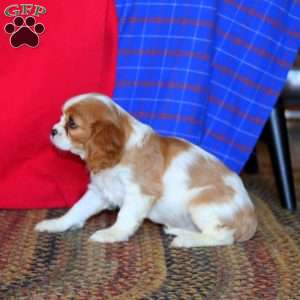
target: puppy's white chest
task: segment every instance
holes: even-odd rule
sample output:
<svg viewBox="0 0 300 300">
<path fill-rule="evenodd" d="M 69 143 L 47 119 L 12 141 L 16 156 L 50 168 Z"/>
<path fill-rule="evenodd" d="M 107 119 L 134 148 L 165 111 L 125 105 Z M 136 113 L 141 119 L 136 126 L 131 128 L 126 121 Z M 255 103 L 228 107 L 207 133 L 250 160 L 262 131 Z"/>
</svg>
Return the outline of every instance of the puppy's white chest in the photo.
<svg viewBox="0 0 300 300">
<path fill-rule="evenodd" d="M 126 193 L 126 187 L 130 180 L 131 176 L 129 168 L 121 166 L 116 167 L 103 171 L 100 173 L 92 176 L 92 183 L 95 184 L 105 199 L 110 203 L 118 207 L 122 206 L 124 197 Z"/>
</svg>

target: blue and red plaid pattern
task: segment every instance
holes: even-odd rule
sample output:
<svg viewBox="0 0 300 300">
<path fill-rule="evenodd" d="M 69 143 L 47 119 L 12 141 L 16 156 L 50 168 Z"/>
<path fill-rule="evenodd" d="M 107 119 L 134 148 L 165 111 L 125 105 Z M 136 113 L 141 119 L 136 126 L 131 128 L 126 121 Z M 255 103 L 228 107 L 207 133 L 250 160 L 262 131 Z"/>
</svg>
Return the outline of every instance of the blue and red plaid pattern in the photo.
<svg viewBox="0 0 300 300">
<path fill-rule="evenodd" d="M 162 134 L 185 138 L 214 154 L 232 169 L 238 172 L 242 169 L 257 140 L 275 102 L 284 84 L 287 73 L 295 58 L 300 42 L 300 0 L 186 0 L 182 1 L 170 0 L 116 0 L 119 22 L 119 47 L 116 88 L 114 98 L 118 103 L 142 121 L 149 124 Z"/>
</svg>

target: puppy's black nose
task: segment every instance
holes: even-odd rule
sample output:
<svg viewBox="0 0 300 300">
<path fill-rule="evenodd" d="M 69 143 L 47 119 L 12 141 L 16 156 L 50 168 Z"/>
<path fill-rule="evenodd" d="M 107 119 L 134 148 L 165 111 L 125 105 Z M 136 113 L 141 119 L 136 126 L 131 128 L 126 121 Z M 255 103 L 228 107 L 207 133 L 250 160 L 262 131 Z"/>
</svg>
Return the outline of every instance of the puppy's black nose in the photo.
<svg viewBox="0 0 300 300">
<path fill-rule="evenodd" d="M 58 132 L 57 129 L 52 129 L 51 131 L 51 135 L 54 137 Z"/>
</svg>

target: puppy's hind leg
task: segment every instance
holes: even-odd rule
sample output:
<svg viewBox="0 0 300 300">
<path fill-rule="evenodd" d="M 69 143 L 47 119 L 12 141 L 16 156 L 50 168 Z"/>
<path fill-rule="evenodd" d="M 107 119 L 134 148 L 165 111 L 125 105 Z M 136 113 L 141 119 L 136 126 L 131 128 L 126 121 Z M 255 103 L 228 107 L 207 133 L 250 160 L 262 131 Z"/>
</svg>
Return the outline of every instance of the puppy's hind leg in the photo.
<svg viewBox="0 0 300 300">
<path fill-rule="evenodd" d="M 189 208 L 189 210 L 192 221 L 199 231 L 195 231 L 177 228 L 167 228 L 165 232 L 176 236 L 173 240 L 171 244 L 172 247 L 202 247 L 215 246 L 230 245 L 234 243 L 234 230 L 224 227 L 222 227 L 217 215 L 215 211 L 214 212 L 215 207 L 211 206 L 210 208 L 209 204 L 203 204 L 196 207 Z"/>
<path fill-rule="evenodd" d="M 233 235 L 233 231 L 226 229 L 210 229 L 206 228 L 203 232 L 195 232 L 191 231 L 183 230 L 176 228 L 173 235 L 176 235 L 171 244 L 171 247 L 184 247 L 188 248 L 193 247 L 202 247 L 215 246 L 230 245 L 234 243 Z"/>
</svg>

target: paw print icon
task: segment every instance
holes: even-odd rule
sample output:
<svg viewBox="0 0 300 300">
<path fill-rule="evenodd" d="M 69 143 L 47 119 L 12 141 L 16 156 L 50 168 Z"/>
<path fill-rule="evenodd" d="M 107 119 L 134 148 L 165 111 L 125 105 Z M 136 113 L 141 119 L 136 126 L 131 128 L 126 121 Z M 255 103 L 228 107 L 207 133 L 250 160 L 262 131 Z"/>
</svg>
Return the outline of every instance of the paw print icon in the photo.
<svg viewBox="0 0 300 300">
<path fill-rule="evenodd" d="M 10 38 L 10 42 L 12 47 L 17 48 L 23 45 L 26 45 L 33 48 L 37 47 L 39 44 L 39 37 L 45 30 L 45 26 L 41 23 L 36 23 L 34 16 L 28 16 L 25 20 L 22 16 L 17 16 L 12 23 L 7 23 L 4 28 L 5 32 L 11 35 Z"/>
</svg>

